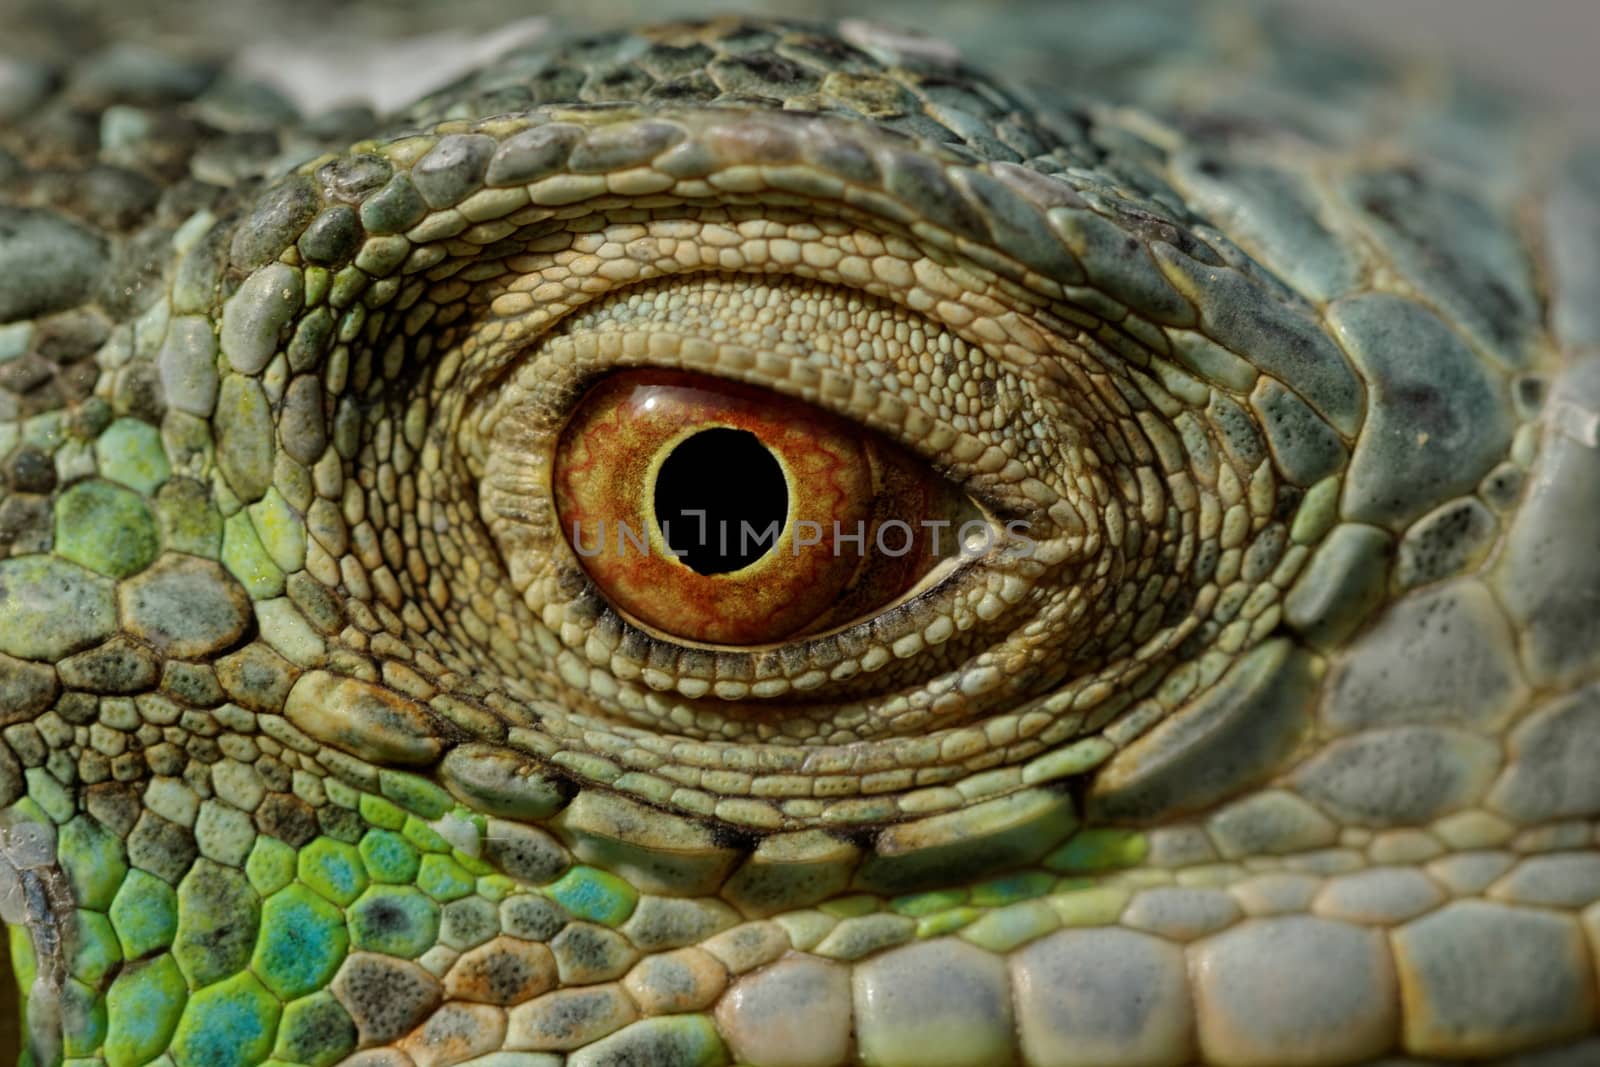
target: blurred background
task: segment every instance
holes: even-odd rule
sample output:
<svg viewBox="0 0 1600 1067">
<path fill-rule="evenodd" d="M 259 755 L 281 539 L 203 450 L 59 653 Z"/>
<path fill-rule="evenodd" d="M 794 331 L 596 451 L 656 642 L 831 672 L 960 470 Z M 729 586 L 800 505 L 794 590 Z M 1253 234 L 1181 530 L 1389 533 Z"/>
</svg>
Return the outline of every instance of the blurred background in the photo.
<svg viewBox="0 0 1600 1067">
<path fill-rule="evenodd" d="M 1453 59 L 1504 84 L 1547 99 L 1569 111 L 1575 120 L 1589 130 L 1600 131 L 1600 3 L 1590 0 L 1529 0 L 1519 3 L 1494 0 L 1277 0 L 1311 24 L 1362 39 L 1393 51 L 1431 53 Z"/>
<path fill-rule="evenodd" d="M 964 29 L 984 36 L 1012 16 L 1026 30 L 1047 15 L 1128 23 L 1143 17 L 1142 8 L 1190 13 L 1204 6 L 1191 0 L 811 0 L 0 0 L 0 56 L 58 53 L 63 43 L 73 55 L 111 39 L 177 38 L 203 51 L 245 51 L 257 69 L 317 71 L 330 90 L 322 99 L 398 79 L 409 101 L 420 82 L 437 76 L 436 84 L 540 33 L 546 15 L 606 25 L 632 17 L 665 18 L 689 12 L 761 11 L 788 15 L 814 12 L 959 33 Z M 1546 100 L 1577 115 L 1580 124 L 1600 133 L 1600 2 L 1585 0 L 1214 0 L 1218 7 L 1284 8 L 1306 23 L 1396 54 L 1414 53 L 1466 66 L 1500 84 Z M 379 99 L 380 110 L 402 101 Z"/>
</svg>

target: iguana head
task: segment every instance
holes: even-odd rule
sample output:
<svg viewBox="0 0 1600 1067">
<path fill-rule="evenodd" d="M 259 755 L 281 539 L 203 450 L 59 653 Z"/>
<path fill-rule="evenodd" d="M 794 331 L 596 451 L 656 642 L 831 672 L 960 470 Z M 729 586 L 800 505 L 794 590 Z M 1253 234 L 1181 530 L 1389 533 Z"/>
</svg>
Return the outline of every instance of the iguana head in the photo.
<svg viewBox="0 0 1600 1067">
<path fill-rule="evenodd" d="M 1557 143 L 1517 159 L 1528 121 L 1421 94 L 1400 72 L 1278 33 L 1258 66 L 1191 87 L 1247 22 L 1167 12 L 1142 32 L 1188 26 L 1194 49 L 1020 89 L 1047 48 L 1022 40 L 977 48 L 1018 65 L 984 74 L 951 47 L 869 25 L 733 18 L 541 39 L 380 122 L 351 112 L 299 123 L 205 66 L 138 56 L 80 66 L 5 130 L 0 237 L 0 901 L 25 995 L 25 1062 L 189 1067 L 681 1064 L 1349 1064 L 1403 1052 L 1422 1061 L 1502 1055 L 1578 1038 L 1595 1025 L 1600 775 L 1600 361 L 1600 167 Z M 775 529 L 771 547 L 728 549 L 692 515 Z M 1072 57 L 1071 18 L 1051 9 L 1050 47 Z"/>
</svg>

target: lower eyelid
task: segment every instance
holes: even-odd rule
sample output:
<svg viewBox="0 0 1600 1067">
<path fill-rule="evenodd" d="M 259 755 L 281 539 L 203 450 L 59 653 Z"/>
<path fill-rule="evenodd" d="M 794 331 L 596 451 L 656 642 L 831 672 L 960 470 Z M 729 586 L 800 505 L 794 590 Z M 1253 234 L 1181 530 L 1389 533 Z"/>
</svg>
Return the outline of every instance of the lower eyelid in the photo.
<svg viewBox="0 0 1600 1067">
<path fill-rule="evenodd" d="M 670 666 L 682 670 L 688 659 L 710 666 L 712 673 L 731 676 L 751 674 L 748 665 L 776 653 L 795 658 L 802 669 L 775 673 L 761 672 L 761 680 L 774 682 L 811 670 L 829 670 L 851 656 L 845 645 L 890 641 L 901 636 L 904 625 L 942 609 L 933 603 L 943 597 L 957 596 L 978 562 L 953 559 L 934 569 L 899 601 L 870 616 L 820 632 L 746 648 L 701 644 L 655 632 L 617 611 L 594 580 L 581 567 L 573 566 L 568 570 L 583 586 L 570 602 L 586 604 L 594 635 L 614 644 L 615 652 L 639 663 L 665 656 L 676 657 Z"/>
</svg>

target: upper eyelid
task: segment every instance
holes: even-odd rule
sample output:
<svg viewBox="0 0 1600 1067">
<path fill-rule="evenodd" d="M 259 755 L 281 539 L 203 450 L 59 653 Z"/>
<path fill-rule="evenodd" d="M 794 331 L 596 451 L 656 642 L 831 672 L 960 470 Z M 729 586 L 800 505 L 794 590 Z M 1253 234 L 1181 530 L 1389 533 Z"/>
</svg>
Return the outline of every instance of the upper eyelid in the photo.
<svg viewBox="0 0 1600 1067">
<path fill-rule="evenodd" d="M 1024 496 L 1000 492 L 1007 486 L 968 457 L 976 438 L 952 427 L 939 428 L 942 421 L 914 408 L 919 397 L 909 392 L 899 395 L 868 378 L 868 372 L 847 358 L 819 368 L 803 359 L 809 352 L 787 344 L 764 348 L 760 338 L 749 335 L 725 342 L 729 350 L 752 353 L 735 361 L 741 366 L 712 363 L 688 366 L 647 356 L 631 357 L 583 369 L 583 376 L 560 381 L 555 387 L 547 375 L 544 387 L 557 393 L 560 404 L 569 408 L 592 380 L 613 367 L 656 366 L 689 369 L 743 383 L 760 385 L 861 424 L 917 454 L 946 477 L 962 485 L 994 513 L 1010 518 L 1037 517 L 1037 508 Z M 725 279 L 740 287 L 770 283 L 777 276 L 753 272 L 732 274 L 710 270 L 693 270 L 659 276 L 647 282 L 607 289 L 563 311 L 559 318 L 541 323 L 536 333 L 519 336 L 503 356 L 492 389 L 501 389 L 539 349 L 605 307 L 637 296 L 640 291 L 661 292 L 706 286 L 709 279 Z M 1007 426 L 1017 455 L 1056 453 L 1078 431 L 1062 426 L 1052 426 L 1035 418 Z M 1005 383 L 999 391 L 1026 397 L 1038 386 L 1018 376 L 980 343 L 961 338 L 961 352 Z M 801 281 L 846 294 L 856 292 L 909 321 L 919 322 L 931 332 L 958 337 L 958 330 L 929 313 L 918 312 L 870 292 L 822 282 L 800 274 Z M 934 429 L 935 439 L 928 441 L 907 432 L 904 424 L 879 415 L 886 407 Z M 783 375 L 772 373 L 761 365 L 763 350 L 773 355 L 772 365 L 782 364 Z M 850 401 L 864 393 L 875 398 L 873 410 L 865 410 Z M 813 356 L 830 351 L 843 355 L 820 333 L 821 347 L 808 350 Z M 831 385 L 843 382 L 850 396 L 840 401 Z M 652 333 L 671 334 L 673 329 L 652 322 Z M 976 380 L 969 365 L 965 380 Z"/>
</svg>

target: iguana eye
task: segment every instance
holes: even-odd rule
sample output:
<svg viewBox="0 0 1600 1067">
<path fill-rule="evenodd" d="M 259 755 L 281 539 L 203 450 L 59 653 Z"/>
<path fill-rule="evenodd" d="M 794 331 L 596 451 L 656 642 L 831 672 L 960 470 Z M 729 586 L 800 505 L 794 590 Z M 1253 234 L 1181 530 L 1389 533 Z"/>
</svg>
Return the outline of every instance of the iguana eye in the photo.
<svg viewBox="0 0 1600 1067">
<path fill-rule="evenodd" d="M 644 370 L 607 377 L 583 398 L 557 444 L 553 489 L 562 532 L 603 594 L 623 613 L 675 639 L 726 645 L 763 644 L 846 624 L 903 596 L 968 538 L 979 551 L 995 542 L 990 525 L 956 489 L 902 449 L 851 422 L 773 392 L 698 375 Z"/>
</svg>

